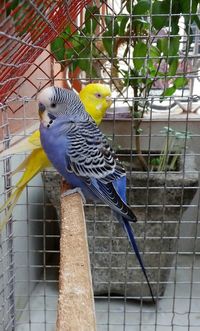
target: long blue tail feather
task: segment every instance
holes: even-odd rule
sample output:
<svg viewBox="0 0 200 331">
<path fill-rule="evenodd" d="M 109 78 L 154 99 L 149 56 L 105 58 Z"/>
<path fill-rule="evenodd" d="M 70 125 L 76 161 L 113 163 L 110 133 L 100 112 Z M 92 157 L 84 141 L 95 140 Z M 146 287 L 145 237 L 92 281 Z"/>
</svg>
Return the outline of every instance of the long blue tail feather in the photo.
<svg viewBox="0 0 200 331">
<path fill-rule="evenodd" d="M 122 223 L 124 229 L 128 237 L 130 243 L 135 253 L 142 270 L 148 285 L 151 296 L 154 303 L 156 303 L 154 297 L 153 293 L 146 270 L 144 266 L 144 264 L 140 255 L 137 244 L 135 240 L 133 231 L 130 224 L 128 220 L 122 217 L 120 217 L 120 223 Z M 119 217 L 118 218 L 119 220 Z"/>
</svg>

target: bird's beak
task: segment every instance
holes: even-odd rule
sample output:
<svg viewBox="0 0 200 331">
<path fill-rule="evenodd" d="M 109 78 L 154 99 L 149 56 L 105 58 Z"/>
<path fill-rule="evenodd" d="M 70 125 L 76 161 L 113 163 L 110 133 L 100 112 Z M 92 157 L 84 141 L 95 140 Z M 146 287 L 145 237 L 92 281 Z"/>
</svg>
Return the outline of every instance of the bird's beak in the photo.
<svg viewBox="0 0 200 331">
<path fill-rule="evenodd" d="M 107 102 L 109 106 L 112 104 L 112 100 L 111 96 L 107 96 L 106 99 Z"/>
<path fill-rule="evenodd" d="M 38 105 L 39 109 L 38 110 L 40 119 L 44 118 L 43 117 L 43 114 L 45 111 L 46 110 L 45 105 L 40 102 L 39 103 Z"/>
</svg>

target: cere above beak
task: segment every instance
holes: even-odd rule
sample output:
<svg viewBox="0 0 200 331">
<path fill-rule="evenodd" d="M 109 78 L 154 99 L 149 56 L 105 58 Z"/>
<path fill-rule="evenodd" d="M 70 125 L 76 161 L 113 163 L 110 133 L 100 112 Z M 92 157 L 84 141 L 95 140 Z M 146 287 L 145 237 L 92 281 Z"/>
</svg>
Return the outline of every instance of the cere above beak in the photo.
<svg viewBox="0 0 200 331">
<path fill-rule="evenodd" d="M 112 97 L 111 96 L 107 96 L 106 99 L 107 102 L 110 107 L 112 103 Z"/>
<path fill-rule="evenodd" d="M 44 112 L 46 109 L 45 105 L 40 102 L 39 102 L 38 106 L 39 108 L 39 112 Z"/>
</svg>

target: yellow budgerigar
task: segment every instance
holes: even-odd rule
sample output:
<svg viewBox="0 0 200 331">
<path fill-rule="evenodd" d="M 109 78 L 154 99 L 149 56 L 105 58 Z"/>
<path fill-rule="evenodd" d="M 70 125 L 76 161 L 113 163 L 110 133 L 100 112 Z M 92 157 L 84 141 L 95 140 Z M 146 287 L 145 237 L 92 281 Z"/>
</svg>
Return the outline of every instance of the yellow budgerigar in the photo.
<svg viewBox="0 0 200 331">
<path fill-rule="evenodd" d="M 0 230 L 3 228 L 4 224 L 8 221 L 15 206 L 23 190 L 30 180 L 34 177 L 41 171 L 45 168 L 52 166 L 41 146 L 40 139 L 40 134 L 38 129 L 31 136 L 24 139 L 15 145 L 8 149 L 4 151 L 1 155 L 3 157 L 14 154 L 18 153 L 27 152 L 31 152 L 29 156 L 18 166 L 12 174 L 13 175 L 19 172 L 24 170 L 23 174 L 19 181 L 17 182 L 16 187 L 9 198 L 5 203 L 0 209 L 1 212 L 6 206 L 10 205 L 5 218 L 1 221 L 0 226 Z M 98 83 L 91 83 L 86 86 L 81 90 L 79 94 L 80 98 L 84 105 L 86 110 L 99 126 L 106 111 L 110 106 L 112 102 L 111 99 L 111 93 L 110 88 L 106 85 Z"/>
</svg>

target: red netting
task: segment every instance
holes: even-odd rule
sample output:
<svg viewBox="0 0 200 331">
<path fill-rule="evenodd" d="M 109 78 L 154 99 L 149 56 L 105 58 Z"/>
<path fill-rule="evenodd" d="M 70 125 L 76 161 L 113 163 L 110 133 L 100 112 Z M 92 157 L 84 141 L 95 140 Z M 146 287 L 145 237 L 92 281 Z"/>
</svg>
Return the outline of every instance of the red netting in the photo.
<svg viewBox="0 0 200 331">
<path fill-rule="evenodd" d="M 62 0 L 49 0 L 45 1 L 37 0 L 33 1 L 18 1 L 18 5 L 14 7 L 14 1 L 9 1 L 5 2 L 4 7 L 0 11 L 0 23 L 1 27 L 0 36 L 0 47 L 1 51 L 0 58 L 0 102 L 3 102 L 10 94 L 19 79 L 23 78 L 24 74 L 37 58 L 46 48 L 63 30 L 67 24 L 74 21 L 83 8 L 91 1 L 89 0 Z"/>
</svg>

